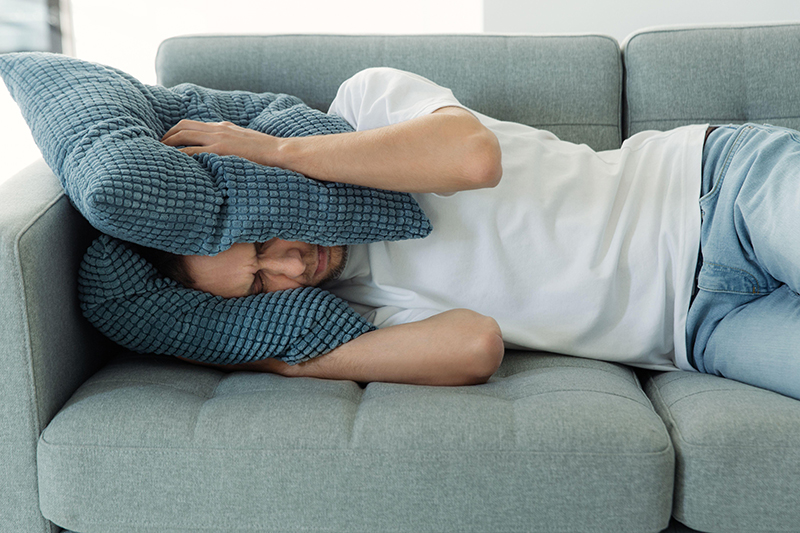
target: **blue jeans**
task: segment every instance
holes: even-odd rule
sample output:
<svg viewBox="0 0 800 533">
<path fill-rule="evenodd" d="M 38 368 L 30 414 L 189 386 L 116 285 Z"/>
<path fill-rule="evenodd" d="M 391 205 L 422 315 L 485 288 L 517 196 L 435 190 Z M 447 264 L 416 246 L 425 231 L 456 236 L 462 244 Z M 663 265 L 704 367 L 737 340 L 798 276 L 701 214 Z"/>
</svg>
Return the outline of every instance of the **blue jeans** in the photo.
<svg viewBox="0 0 800 533">
<path fill-rule="evenodd" d="M 706 141 L 703 160 L 701 255 L 698 267 L 697 291 L 690 306 L 687 324 L 687 343 L 690 361 L 699 371 L 722 376 L 771 390 L 800 399 L 800 231 L 800 133 L 786 129 L 749 124 L 742 126 L 725 126 L 713 131 Z"/>
</svg>

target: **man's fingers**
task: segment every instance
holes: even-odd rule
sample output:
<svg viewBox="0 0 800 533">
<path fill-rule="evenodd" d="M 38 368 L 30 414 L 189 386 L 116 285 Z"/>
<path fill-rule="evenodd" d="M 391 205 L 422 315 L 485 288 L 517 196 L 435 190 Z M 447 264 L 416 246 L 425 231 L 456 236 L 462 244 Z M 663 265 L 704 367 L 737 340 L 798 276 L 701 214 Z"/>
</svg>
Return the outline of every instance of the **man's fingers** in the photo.
<svg viewBox="0 0 800 533">
<path fill-rule="evenodd" d="M 208 146 L 212 144 L 216 141 L 214 134 L 201 131 L 191 130 L 181 130 L 171 135 L 170 137 L 162 139 L 162 142 L 170 146 Z"/>
<path fill-rule="evenodd" d="M 269 136 L 236 125 L 230 122 L 200 122 L 186 119 L 181 121 L 173 127 L 162 137 L 161 142 L 166 145 L 175 147 L 187 155 L 193 155 L 206 152 L 217 154 L 221 156 L 234 155 L 257 162 L 253 157 L 254 150 L 252 146 L 264 142 Z"/>
<path fill-rule="evenodd" d="M 166 143 L 167 140 L 182 132 L 188 131 L 207 132 L 211 132 L 218 128 L 220 124 L 226 124 L 224 123 L 209 123 L 186 119 L 183 119 L 174 126 L 162 137 L 161 141 Z"/>
<path fill-rule="evenodd" d="M 178 132 L 191 127 L 196 127 L 202 123 L 193 120 L 183 119 L 174 126 L 164 134 L 161 140 L 163 142 L 174 135 Z"/>
</svg>

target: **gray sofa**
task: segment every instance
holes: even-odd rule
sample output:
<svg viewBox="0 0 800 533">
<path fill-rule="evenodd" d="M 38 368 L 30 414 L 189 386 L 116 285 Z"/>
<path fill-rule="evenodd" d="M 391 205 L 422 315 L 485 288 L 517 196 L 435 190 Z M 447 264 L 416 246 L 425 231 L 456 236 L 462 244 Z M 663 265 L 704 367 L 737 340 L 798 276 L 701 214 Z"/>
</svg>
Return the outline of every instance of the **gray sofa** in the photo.
<svg viewBox="0 0 800 533">
<path fill-rule="evenodd" d="M 444 388 L 299 379 L 243 372 L 229 374 L 164 357 L 128 353 L 100 337 L 81 317 L 76 300 L 76 270 L 82 254 L 96 233 L 73 209 L 49 169 L 40 160 L 0 186 L 0 399 L 0 531 L 5 532 L 225 532 L 252 531 L 411 532 L 637 532 L 681 531 L 726 532 L 800 531 L 800 401 L 714 376 L 685 373 L 648 373 L 617 365 L 550 354 L 511 352 L 489 384 L 471 387 Z M 214 36 L 174 38 L 162 43 L 156 62 L 161 84 L 192 82 L 210 87 L 291 93 L 325 110 L 340 82 L 364 67 L 384 65 L 415 71 L 453 89 L 464 104 L 489 115 L 550 130 L 563 138 L 599 149 L 616 148 L 624 137 L 645 129 L 665 129 L 688 123 L 766 122 L 800 129 L 800 24 L 658 29 L 636 33 L 622 45 L 605 36 Z"/>
</svg>

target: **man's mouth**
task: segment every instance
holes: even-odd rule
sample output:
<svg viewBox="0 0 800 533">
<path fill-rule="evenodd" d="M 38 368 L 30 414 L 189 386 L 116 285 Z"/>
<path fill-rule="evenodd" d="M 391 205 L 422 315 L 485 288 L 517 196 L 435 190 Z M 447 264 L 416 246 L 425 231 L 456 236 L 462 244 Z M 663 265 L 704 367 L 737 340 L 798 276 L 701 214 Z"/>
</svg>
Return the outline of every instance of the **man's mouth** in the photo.
<svg viewBox="0 0 800 533">
<path fill-rule="evenodd" d="M 314 278 L 318 278 L 320 275 L 326 271 L 329 261 L 329 248 L 321 246 L 317 246 L 317 256 L 318 262 L 316 270 L 314 274 Z"/>
</svg>

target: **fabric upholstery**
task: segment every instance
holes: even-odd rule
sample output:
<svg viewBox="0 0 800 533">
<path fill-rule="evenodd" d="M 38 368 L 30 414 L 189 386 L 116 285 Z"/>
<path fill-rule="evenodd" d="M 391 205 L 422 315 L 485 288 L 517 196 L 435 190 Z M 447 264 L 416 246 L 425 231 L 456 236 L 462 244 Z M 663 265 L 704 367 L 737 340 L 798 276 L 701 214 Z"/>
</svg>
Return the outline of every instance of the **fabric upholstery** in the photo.
<svg viewBox="0 0 800 533">
<path fill-rule="evenodd" d="M 312 107 L 326 112 L 341 82 L 366 67 L 386 66 L 412 71 L 453 90 L 456 97 L 466 106 L 497 119 L 515 121 L 551 131 L 564 140 L 586 144 L 598 150 L 617 148 L 622 141 L 621 118 L 623 72 L 618 43 L 611 37 L 600 35 L 525 36 L 475 35 L 418 35 L 410 36 L 300 35 L 212 36 L 171 37 L 161 44 L 156 63 L 159 82 L 168 86 L 187 82 L 220 89 L 270 90 L 296 95 Z"/>
<path fill-rule="evenodd" d="M 646 383 L 646 391 L 657 411 L 667 424 L 676 451 L 676 477 L 674 514 L 680 521 L 697 530 L 748 533 L 775 531 L 796 531 L 800 518 L 797 496 L 800 492 L 800 402 L 776 393 L 715 376 L 680 372 L 652 376 Z"/>
<path fill-rule="evenodd" d="M 665 130 L 689 124 L 713 123 L 718 124 L 755 122 L 800 129 L 800 64 L 797 59 L 800 55 L 800 24 L 763 24 L 684 28 L 663 28 L 635 33 L 626 40 L 623 51 L 626 74 L 626 112 L 625 123 L 628 136 L 648 129 Z"/>
<path fill-rule="evenodd" d="M 373 383 L 363 389 L 352 382 L 294 378 L 243 372 L 227 374 L 165 358 L 135 356 L 121 357 L 85 383 L 43 433 L 39 447 L 42 510 L 47 517 L 65 527 L 81 532 L 166 531 L 359 531 L 596 531 L 641 533 L 662 531 L 669 521 L 674 455 L 666 430 L 628 369 L 602 362 L 536 354 L 509 353 L 499 373 L 486 385 L 452 388 Z"/>
<path fill-rule="evenodd" d="M 76 299 L 78 266 L 84 251 L 95 234 L 87 223 L 71 206 L 56 178 L 44 162 L 40 160 L 0 185 L 0 365 L 3 369 L 0 381 L 0 482 L 0 531 L 50 533 L 53 526 L 42 517 L 39 508 L 36 456 L 36 442 L 42 430 L 78 387 L 104 364 L 113 350 L 112 345 L 83 320 Z"/>
</svg>

